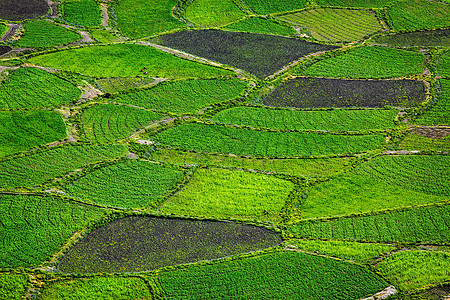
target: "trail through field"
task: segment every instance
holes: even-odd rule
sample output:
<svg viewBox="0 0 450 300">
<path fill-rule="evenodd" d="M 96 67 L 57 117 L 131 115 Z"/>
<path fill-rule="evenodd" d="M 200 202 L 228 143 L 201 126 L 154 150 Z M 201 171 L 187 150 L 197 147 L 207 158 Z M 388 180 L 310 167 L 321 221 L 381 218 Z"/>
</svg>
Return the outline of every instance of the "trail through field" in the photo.
<svg viewBox="0 0 450 300">
<path fill-rule="evenodd" d="M 109 17 L 108 12 L 108 8 L 106 3 L 101 3 L 103 19 L 102 22 L 102 26 L 107 27 L 108 25 Z"/>
<path fill-rule="evenodd" d="M 398 292 L 395 288 L 394 286 L 390 286 L 384 289 L 384 290 L 377 293 L 372 296 L 362 299 L 360 300 L 378 300 L 385 299 L 397 293 Z"/>
<path fill-rule="evenodd" d="M 6 33 L 0 40 L 0 42 L 5 41 L 11 38 L 15 33 L 19 27 L 19 25 L 17 24 L 6 24 L 9 26 L 9 30 Z"/>
<path fill-rule="evenodd" d="M 133 139 L 135 138 L 144 132 L 145 132 L 146 129 L 150 129 L 159 125 L 173 122 L 176 119 L 174 118 L 165 118 L 167 119 L 160 120 L 149 125 L 141 129 L 131 136 L 129 138 Z M 147 144 L 145 143 L 146 142 L 142 143 L 143 140 L 138 140 L 137 142 L 143 144 Z M 140 141 L 142 142 L 139 142 Z"/>
<path fill-rule="evenodd" d="M 58 3 L 51 0 L 48 0 L 46 1 L 48 5 L 51 9 L 51 13 L 47 16 L 50 18 L 57 18 L 58 12 Z"/>
<path fill-rule="evenodd" d="M 80 98 L 78 102 L 78 103 L 82 103 L 88 100 L 91 100 L 96 97 L 100 95 L 101 95 L 105 94 L 98 89 L 93 86 L 89 83 L 85 81 L 84 82 L 82 82 L 86 85 L 83 87 L 78 87 L 84 92 Z"/>
<path fill-rule="evenodd" d="M 83 38 L 79 41 L 74 43 L 90 43 L 95 41 L 90 37 L 90 36 L 88 32 L 82 31 L 78 31 L 78 33 L 82 35 Z"/>
</svg>

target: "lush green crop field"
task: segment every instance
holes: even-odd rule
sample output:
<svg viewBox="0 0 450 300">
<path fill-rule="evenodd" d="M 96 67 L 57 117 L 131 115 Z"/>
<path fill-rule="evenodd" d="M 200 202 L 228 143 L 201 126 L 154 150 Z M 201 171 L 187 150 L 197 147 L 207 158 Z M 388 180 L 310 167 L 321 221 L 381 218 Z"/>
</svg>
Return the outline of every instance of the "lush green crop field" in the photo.
<svg viewBox="0 0 450 300">
<path fill-rule="evenodd" d="M 221 79 L 199 80 L 192 80 L 169 82 L 160 83 L 156 86 L 149 89 L 135 91 L 117 96 L 115 102 L 122 103 L 160 111 L 180 113 L 194 113 L 199 109 L 206 106 L 215 104 L 235 98 L 247 88 L 249 84 L 245 81 L 236 79 L 225 80 Z"/>
<path fill-rule="evenodd" d="M 214 0 L 195 0 L 188 6 L 187 6 L 185 14 L 188 19 L 196 24 L 206 27 L 215 27 L 227 24 L 238 20 L 245 15 L 237 5 L 231 0 L 216 1 Z"/>
<path fill-rule="evenodd" d="M 259 227 L 231 222 L 205 221 L 169 218 L 134 216 L 114 221 L 105 226 L 95 230 L 87 236 L 70 251 L 64 257 L 58 265 L 59 270 L 65 272 L 88 273 L 111 272 L 131 272 L 157 269 L 162 267 L 218 258 L 254 251 L 277 245 L 281 242 L 281 237 L 272 231 Z"/>
<path fill-rule="evenodd" d="M 98 3 L 94 0 L 73 0 L 63 4 L 62 8 L 63 12 L 63 19 L 72 24 L 79 26 L 97 26 L 101 25 L 102 18 L 102 14 L 101 9 Z"/>
<path fill-rule="evenodd" d="M 65 125 L 61 115 L 52 111 L 0 111 L 0 157 L 9 155 L 28 150 L 35 147 L 44 145 L 52 142 L 61 140 L 67 137 Z"/>
<path fill-rule="evenodd" d="M 115 164 L 103 167 L 65 184 L 64 189 L 68 195 L 81 199 L 86 199 L 99 204 L 116 207 L 129 208 L 136 208 L 147 207 L 150 203 L 155 202 L 174 188 L 183 178 L 183 172 L 178 170 L 156 164 L 148 161 L 132 160 L 126 160 Z"/>
<path fill-rule="evenodd" d="M 366 269 L 356 265 L 344 262 L 292 251 L 272 253 L 249 258 L 208 265 L 195 266 L 182 269 L 169 270 L 161 272 L 159 280 L 166 299 L 179 299 L 186 295 L 192 295 L 191 299 L 227 299 L 238 298 L 245 294 L 245 299 L 358 299 L 377 292 L 385 288 L 388 284 L 383 280 Z"/>
<path fill-rule="evenodd" d="M 377 43 L 384 44 L 396 47 L 412 46 L 416 45 L 432 47 L 440 46 L 443 47 L 450 47 L 450 29 L 443 29 L 439 30 L 424 31 L 401 33 L 377 37 L 374 42 Z"/>
<path fill-rule="evenodd" d="M 440 79 L 441 89 L 441 93 L 438 102 L 421 116 L 416 120 L 415 119 L 414 123 L 422 125 L 450 125 L 449 119 L 450 107 L 450 79 Z"/>
<path fill-rule="evenodd" d="M 350 80 L 318 78 L 300 78 L 302 77 L 289 80 L 283 83 L 262 99 L 261 104 L 274 107 L 314 108 L 331 107 L 371 107 L 373 108 L 386 106 L 407 107 L 417 106 L 425 100 L 425 86 L 422 81 L 410 80 Z"/>
<path fill-rule="evenodd" d="M 95 46 L 73 49 L 46 54 L 30 58 L 30 61 L 35 64 L 84 74 L 100 78 L 109 77 L 122 77 L 144 75 L 141 71 L 145 66 L 148 76 L 168 78 L 181 78 L 194 77 L 207 78 L 233 74 L 231 71 L 205 65 L 182 59 L 148 46 L 132 44 L 114 44 L 105 46 Z"/>
<path fill-rule="evenodd" d="M 397 253 L 387 258 L 377 266 L 378 271 L 387 278 L 395 283 L 401 290 L 408 291 L 426 286 L 430 284 L 434 284 L 447 281 L 450 276 L 450 253 L 427 251 L 402 251 L 404 252 Z"/>
<path fill-rule="evenodd" d="M 63 104 L 67 104 L 79 98 L 81 93 L 79 89 L 70 83 L 50 73 L 38 68 L 21 68 L 12 71 L 0 87 L 0 109 L 36 108 L 59 106 Z"/>
<path fill-rule="evenodd" d="M 15 44 L 15 46 L 24 48 L 29 47 L 33 48 L 50 47 L 68 44 L 82 39 L 81 35 L 77 33 L 64 28 L 53 23 L 48 21 L 42 20 L 38 21 L 30 22 L 25 25 L 25 33 Z"/>
<path fill-rule="evenodd" d="M 279 16 L 280 19 L 305 28 L 312 37 L 320 41 L 335 42 L 350 42 L 359 40 L 382 29 L 382 28 L 374 13 L 366 10 L 354 10 L 327 8 L 317 8 L 296 13 L 283 15 Z"/>
<path fill-rule="evenodd" d="M 140 77 L 120 77 L 116 78 L 108 78 L 98 79 L 97 82 L 105 92 L 113 94 L 130 89 L 143 88 L 151 85 L 156 82 L 154 78 Z"/>
<path fill-rule="evenodd" d="M 223 29 L 234 31 L 238 31 L 254 33 L 268 34 L 272 34 L 290 36 L 297 34 L 297 31 L 293 28 L 276 22 L 269 19 L 257 17 L 250 17 L 238 22 L 228 25 Z"/>
<path fill-rule="evenodd" d="M 349 136 L 341 135 L 335 135 L 313 134 L 293 132 L 292 133 L 280 132 L 271 132 L 243 129 L 229 128 L 216 125 L 192 124 L 185 124 L 167 130 L 156 136 L 154 140 L 185 150 L 189 150 L 219 153 L 230 153 L 238 155 L 264 156 L 267 157 L 288 157 L 352 153 L 371 149 L 375 149 L 381 146 L 384 138 L 380 135 Z"/>
<path fill-rule="evenodd" d="M 238 219 L 254 219 L 275 221 L 280 218 L 280 213 L 290 193 L 294 187 L 293 183 L 276 177 L 267 175 L 241 171 L 234 171 L 223 169 L 197 169 L 189 184 L 185 187 L 173 197 L 162 204 L 161 209 L 162 213 L 169 213 L 177 215 L 205 217 L 223 219 L 229 218 Z"/>
<path fill-rule="evenodd" d="M 306 0 L 293 1 L 287 0 L 245 0 L 244 2 L 250 9 L 259 14 L 268 14 L 299 9 L 303 8 L 306 4 Z"/>
<path fill-rule="evenodd" d="M 6 20 L 17 21 L 27 19 L 34 18 L 45 15 L 48 10 L 48 3 L 44 0 L 3 0 L 0 4 L 0 19 Z"/>
<path fill-rule="evenodd" d="M 318 130 L 337 131 L 356 130 L 385 129 L 394 127 L 394 120 L 398 113 L 398 110 L 380 110 L 376 109 L 366 110 L 344 110 L 340 109 L 327 111 L 304 111 L 272 109 L 257 107 L 237 107 L 222 111 L 215 115 L 212 120 L 220 123 L 233 124 L 248 126 L 255 128 L 268 128 L 286 130 Z"/>
<path fill-rule="evenodd" d="M 2 238 L 2 245 L 0 249 L 0 268 L 9 268 L 34 266 L 50 258 L 75 232 L 84 228 L 89 222 L 102 216 L 104 212 L 97 208 L 79 205 L 64 201 L 59 198 L 27 195 L 0 195 L 0 214 Z"/>
<path fill-rule="evenodd" d="M 314 76 L 338 78 L 386 78 L 397 77 L 416 74 L 422 74 L 425 68 L 425 56 L 420 53 L 383 47 L 359 47 L 342 55 L 322 60 L 314 64 L 300 74 L 310 76 Z"/>
<path fill-rule="evenodd" d="M 73 300 L 112 299 L 124 300 L 131 299 L 153 299 L 148 287 L 141 278 L 129 277 L 119 277 L 110 276 L 106 277 L 100 277 L 84 278 L 68 280 L 63 280 L 49 284 L 51 285 L 44 288 L 39 298 L 43 300 L 68 299 Z"/>
<path fill-rule="evenodd" d="M 0 37 L 3 37 L 9 29 L 9 26 L 3 23 L 0 23 Z"/>
<path fill-rule="evenodd" d="M 23 274 L 15 274 L 0 274 L 0 298 L 4 299 L 17 300 L 23 299 L 24 296 L 28 288 L 29 282 L 29 275 Z"/>
<path fill-rule="evenodd" d="M 388 12 L 394 29 L 399 30 L 414 31 L 426 29 L 435 29 L 445 27 L 450 25 L 449 15 L 450 13 L 450 4 L 445 2 L 424 0 L 412 0 L 408 1 L 401 1 L 388 9 Z"/>
<path fill-rule="evenodd" d="M 99 144 L 112 142 L 116 140 L 121 140 L 128 137 L 140 129 L 162 118 L 163 116 L 154 112 L 127 106 L 121 105 L 106 104 L 93 106 L 83 111 L 81 118 L 82 127 L 84 136 L 88 141 Z"/>
<path fill-rule="evenodd" d="M 448 52 L 441 56 L 441 57 L 439 60 L 438 70 L 438 74 L 441 76 L 446 78 L 450 78 L 450 52 Z"/>
<path fill-rule="evenodd" d="M 398 1 L 396 0 L 367 0 L 363 1 L 359 0 L 315 0 L 316 3 L 321 6 L 342 7 L 350 7 L 373 8 L 380 8 L 389 6 Z"/>
</svg>

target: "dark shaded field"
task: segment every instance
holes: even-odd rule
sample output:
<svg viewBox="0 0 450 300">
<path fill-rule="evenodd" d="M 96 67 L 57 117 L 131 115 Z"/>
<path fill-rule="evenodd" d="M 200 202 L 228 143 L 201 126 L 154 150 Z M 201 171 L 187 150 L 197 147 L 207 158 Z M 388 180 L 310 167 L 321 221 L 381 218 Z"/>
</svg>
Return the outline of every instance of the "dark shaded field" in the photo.
<svg viewBox="0 0 450 300">
<path fill-rule="evenodd" d="M 434 30 L 413 32 L 401 33 L 379 37 L 374 41 L 377 43 L 385 44 L 393 46 L 430 46 L 432 47 L 437 46 L 450 47 L 450 29 L 442 29 L 440 30 Z"/>
<path fill-rule="evenodd" d="M 7 53 L 13 49 L 9 46 L 0 45 L 0 56 Z"/>
<path fill-rule="evenodd" d="M 0 19 L 15 21 L 25 20 L 45 15 L 48 11 L 49 7 L 45 0 L 2 0 L 0 3 Z"/>
<path fill-rule="evenodd" d="M 194 31 L 185 31 L 159 37 L 153 41 L 168 47 L 187 52 L 202 57 L 242 69 L 260 78 L 263 78 L 274 73 L 287 64 L 301 57 L 312 53 L 330 50 L 339 48 L 335 46 L 322 45 L 291 38 L 270 35 L 232 32 L 213 30 L 198 30 Z"/>
<path fill-rule="evenodd" d="M 410 107 L 415 106 L 425 100 L 425 86 L 421 81 L 408 80 L 349 80 L 316 78 L 296 78 L 285 82 L 262 99 L 262 104 L 273 107 L 313 108 L 332 107 L 381 107 L 385 106 L 406 107 Z"/>
<path fill-rule="evenodd" d="M 219 258 L 262 249 L 281 243 L 281 237 L 277 234 L 266 229 L 250 225 L 244 225 L 228 222 L 188 220 L 133 216 L 114 221 L 94 231 L 78 243 L 62 260 L 57 267 L 61 271 L 71 273 L 124 272 L 132 272 L 156 269 L 167 266 Z"/>
</svg>

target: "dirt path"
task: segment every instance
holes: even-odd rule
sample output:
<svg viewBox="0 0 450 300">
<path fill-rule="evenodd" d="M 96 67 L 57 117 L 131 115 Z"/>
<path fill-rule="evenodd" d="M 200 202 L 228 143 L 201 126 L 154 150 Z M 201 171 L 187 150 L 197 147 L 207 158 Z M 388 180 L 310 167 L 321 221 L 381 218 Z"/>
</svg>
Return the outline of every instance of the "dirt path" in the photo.
<svg viewBox="0 0 450 300">
<path fill-rule="evenodd" d="M 11 38 L 19 28 L 20 26 L 17 24 L 6 24 L 9 26 L 9 30 L 6 33 L 0 40 L 1 41 L 5 41 Z"/>
<path fill-rule="evenodd" d="M 46 1 L 48 5 L 51 9 L 51 13 L 47 16 L 50 18 L 57 18 L 58 12 L 58 3 L 51 0 L 48 0 Z"/>
<path fill-rule="evenodd" d="M 384 290 L 377 293 L 372 296 L 362 299 L 360 300 L 378 300 L 385 299 L 392 295 L 396 294 L 398 292 L 395 288 L 394 286 L 390 286 L 384 289 Z"/>
<path fill-rule="evenodd" d="M 82 37 L 83 38 L 79 41 L 75 42 L 76 43 L 88 43 L 95 42 L 90 36 L 88 32 L 82 31 L 78 31 L 78 32 Z"/>
<path fill-rule="evenodd" d="M 82 96 L 80 98 L 77 103 L 82 103 L 92 99 L 100 95 L 101 95 L 105 94 L 99 90 L 92 85 L 85 81 L 84 82 L 82 82 L 86 85 L 83 87 L 79 87 L 83 92 Z"/>
<path fill-rule="evenodd" d="M 108 11 L 108 7 L 106 3 L 101 3 L 102 9 L 103 20 L 102 21 L 102 26 L 107 27 L 108 25 L 109 18 Z"/>
</svg>

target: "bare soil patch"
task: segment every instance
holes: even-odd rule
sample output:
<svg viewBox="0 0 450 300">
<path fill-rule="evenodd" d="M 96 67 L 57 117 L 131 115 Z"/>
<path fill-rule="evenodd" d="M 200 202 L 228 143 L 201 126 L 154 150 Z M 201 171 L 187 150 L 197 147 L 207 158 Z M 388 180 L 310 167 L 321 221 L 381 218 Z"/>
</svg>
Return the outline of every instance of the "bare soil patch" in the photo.
<svg viewBox="0 0 450 300">
<path fill-rule="evenodd" d="M 417 127 L 419 128 L 415 128 L 410 132 L 412 133 L 429 138 L 433 138 L 438 139 L 444 137 L 446 137 L 450 135 L 450 127 Z"/>
</svg>

